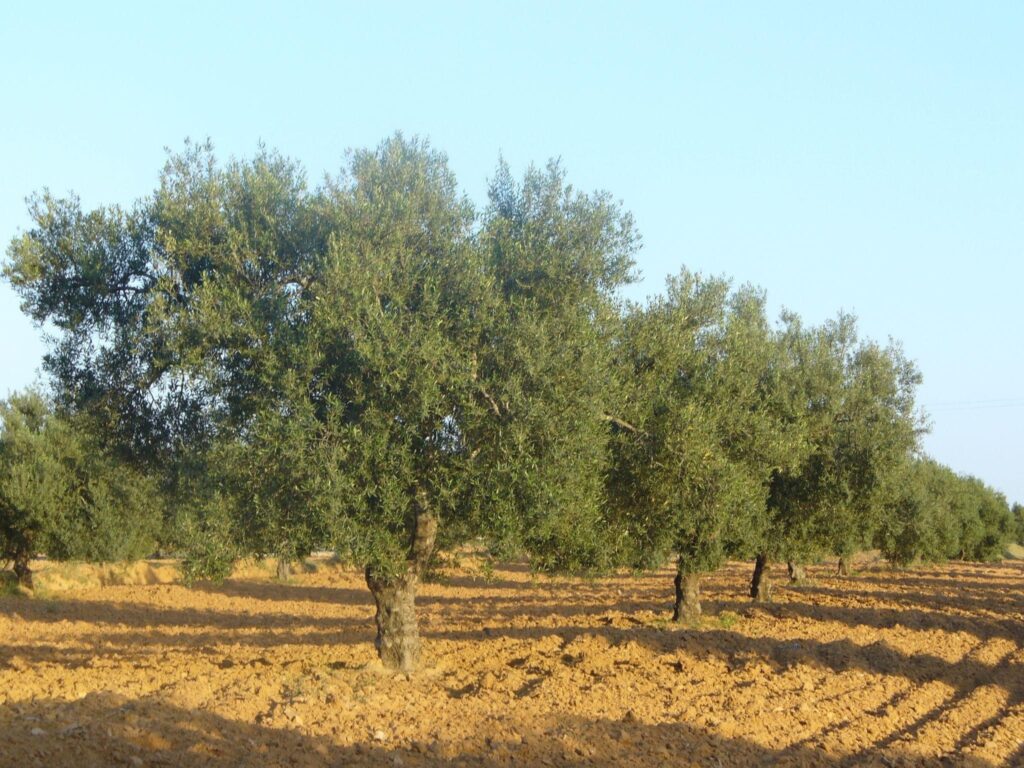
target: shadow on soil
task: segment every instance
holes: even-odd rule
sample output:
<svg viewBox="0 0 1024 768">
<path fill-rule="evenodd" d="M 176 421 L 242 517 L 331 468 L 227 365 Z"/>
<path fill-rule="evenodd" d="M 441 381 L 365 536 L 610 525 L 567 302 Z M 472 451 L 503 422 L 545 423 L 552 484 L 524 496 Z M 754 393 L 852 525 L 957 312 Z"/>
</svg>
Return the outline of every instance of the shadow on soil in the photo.
<svg viewBox="0 0 1024 768">
<path fill-rule="evenodd" d="M 981 687 L 992 686 L 1006 692 L 1005 705 L 958 737 L 956 765 L 983 768 L 991 764 L 963 754 L 1024 702 L 1024 667 L 1018 658 L 1024 634 L 1019 593 L 1007 596 L 1003 579 L 971 578 L 971 568 L 960 569 L 969 590 L 960 597 L 935 593 L 962 583 L 945 572 L 916 572 L 901 584 L 914 592 L 872 591 L 873 584 L 893 584 L 871 574 L 793 589 L 780 604 L 752 609 L 734 588 L 746 572 L 737 567 L 728 571 L 730 589 L 717 582 L 705 603 L 709 611 L 765 612 L 776 617 L 838 622 L 854 627 L 934 629 L 971 634 L 979 640 L 976 649 L 954 663 L 928 653 L 905 654 L 881 641 L 863 645 L 852 641 L 752 637 L 727 629 L 680 629 L 637 622 L 629 627 L 611 626 L 623 613 L 666 609 L 671 586 L 663 574 L 651 574 L 623 594 L 610 579 L 592 583 L 547 583 L 535 588 L 520 581 L 468 579 L 459 586 L 481 594 L 464 598 L 433 594 L 428 584 L 419 601 L 424 613 L 457 611 L 463 620 L 479 621 L 479 630 L 444 631 L 425 621 L 426 640 L 472 643 L 484 634 L 528 642 L 555 635 L 566 645 L 581 636 L 603 637 L 611 646 L 637 642 L 661 658 L 654 663 L 679 664 L 680 654 L 721 661 L 730 673 L 765 662 L 778 675 L 799 664 L 829 674 L 852 671 L 901 678 L 910 684 L 907 692 L 895 695 L 886 706 L 898 706 L 918 686 L 936 682 L 950 686 L 951 696 L 914 716 L 858 753 L 838 761 L 807 742 L 776 752 L 741 739 L 728 739 L 682 723 L 667 725 L 565 719 L 564 731 L 584 740 L 594 754 L 567 754 L 562 736 L 543 733 L 528 735 L 528 754 L 496 756 L 493 750 L 465 755 L 393 749 L 372 742 L 344 748 L 327 738 L 223 719 L 210 713 L 178 710 L 149 698 L 130 702 L 95 692 L 77 702 L 40 701 L 0 709 L 0 756 L 20 756 L 10 765 L 31 765 L 48 755 L 74 754 L 77 766 L 106 765 L 140 755 L 136 730 L 157 734 L 168 765 L 238 766 L 267 764 L 266 749 L 303 758 L 294 765 L 396 765 L 395 758 L 421 765 L 450 765 L 453 758 L 465 765 L 547 764 L 564 766 L 629 764 L 631 751 L 667 745 L 666 763 L 685 764 L 686 755 L 707 755 L 691 764 L 756 765 L 864 765 L 945 717 Z M 17 653 L 21 662 L 79 666 L 103 655 L 122 660 L 142 658 L 156 647 L 196 651 L 196 645 L 234 643 L 247 647 L 372 643 L 372 603 L 366 590 L 260 582 L 231 581 L 199 588 L 227 598 L 280 601 L 280 612 L 258 614 L 100 601 L 0 599 L 0 612 L 34 622 L 84 621 L 104 628 L 90 637 L 92 648 L 73 651 L 41 644 L 0 647 L 0 659 L 5 665 Z M 366 618 L 292 616 L 285 605 L 291 601 L 358 605 Z M 856 608 L 857 595 L 901 601 L 905 608 Z M 54 711 L 77 728 L 30 739 L 33 727 L 48 733 Z M 1010 641 L 1013 647 L 984 662 L 979 654 L 990 640 Z M 129 709 L 142 725 L 120 728 Z M 1020 577 L 1024 570 L 1016 563 L 1005 569 L 1008 577 Z M 1006 763 L 1024 765 L 1023 746 Z M 957 608 L 985 612 L 975 617 L 949 612 Z M 547 619 L 543 626 L 522 626 L 530 617 Z"/>
<path fill-rule="evenodd" d="M 776 752 L 742 739 L 724 738 L 685 724 L 649 725 L 637 722 L 560 718 L 557 728 L 523 734 L 523 743 L 505 744 L 492 742 L 466 751 L 438 742 L 398 748 L 376 743 L 368 733 L 365 742 L 343 747 L 329 737 L 235 721 L 207 712 L 175 708 L 150 698 L 128 701 L 116 694 L 96 693 L 74 702 L 40 700 L 14 707 L 0 707 L 0 755 L 7 765 L 74 765 L 80 768 L 135 764 L 214 768 L 277 765 L 303 766 L 479 766 L 483 768 L 512 765 L 581 766 L 631 765 L 642 761 L 645 765 L 782 766 L 922 765 L 929 764 L 896 756 L 897 762 L 837 759 L 812 746 L 799 746 Z M 970 768 L 992 768 L 992 763 L 967 757 L 956 764 Z"/>
</svg>

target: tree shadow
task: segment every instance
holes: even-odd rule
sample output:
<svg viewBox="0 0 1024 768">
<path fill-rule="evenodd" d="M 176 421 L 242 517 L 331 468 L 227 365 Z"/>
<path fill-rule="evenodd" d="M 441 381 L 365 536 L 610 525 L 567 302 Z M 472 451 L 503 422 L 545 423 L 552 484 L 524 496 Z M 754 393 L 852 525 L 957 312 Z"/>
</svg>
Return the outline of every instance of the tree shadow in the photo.
<svg viewBox="0 0 1024 768">
<path fill-rule="evenodd" d="M 636 643 L 654 652 L 654 663 L 685 666 L 685 657 L 718 660 L 729 674 L 760 663 L 778 675 L 800 665 L 832 675 L 853 671 L 898 678 L 914 688 L 937 682 L 949 687 L 950 697 L 913 713 L 909 720 L 855 754 L 832 756 L 814 743 L 846 725 L 842 720 L 784 749 L 772 751 L 743 740 L 714 735 L 687 723 L 660 725 L 565 717 L 563 734 L 537 733 L 527 742 L 533 750 L 508 760 L 483 747 L 465 753 L 436 755 L 407 746 L 388 748 L 372 741 L 343 747 L 337 738 L 221 719 L 208 713 L 176 710 L 148 697 L 142 701 L 164 740 L 185 750 L 165 765 L 255 765 L 233 743 L 277 741 L 284 753 L 311 754 L 323 764 L 392 764 L 396 756 L 408 764 L 447 765 L 453 759 L 480 766 L 516 764 L 592 765 L 672 762 L 712 740 L 711 758 L 719 754 L 723 765 L 869 765 L 880 752 L 900 752 L 906 742 L 966 703 L 977 688 L 991 685 L 1007 693 L 1005 704 L 956 736 L 957 765 L 986 766 L 965 754 L 1024 701 L 1024 668 L 1011 652 L 990 663 L 979 654 L 988 639 L 1011 640 L 1019 653 L 1023 631 L 1018 621 L 944 613 L 947 598 L 922 594 L 907 605 L 934 606 L 934 610 L 873 608 L 853 605 L 859 598 L 877 599 L 878 592 L 850 590 L 819 585 L 784 591 L 784 602 L 757 609 L 738 597 L 748 569 L 736 563 L 708 580 L 711 587 L 706 604 L 711 611 L 763 612 L 780 619 L 780 632 L 773 637 L 752 636 L 725 628 L 680 629 L 629 616 L 647 608 L 668 610 L 671 598 L 670 570 L 664 569 L 641 581 L 626 576 L 590 582 L 559 580 L 531 590 L 525 582 L 514 582 L 517 591 L 475 578 L 462 597 L 445 594 L 446 585 L 426 586 L 419 603 L 424 610 L 423 635 L 428 642 L 475 643 L 489 636 L 531 643 L 554 635 L 561 640 L 546 661 L 549 667 L 575 663 L 564 647 L 582 636 L 598 636 L 612 646 Z M 185 651 L 214 665 L 224 660 L 223 645 L 243 646 L 231 664 L 271 664 L 261 654 L 268 648 L 295 644 L 294 657 L 309 653 L 311 647 L 359 644 L 371 656 L 372 624 L 369 592 L 343 587 L 232 580 L 222 585 L 201 585 L 202 592 L 223 596 L 231 611 L 112 601 L 0 599 L 0 611 L 31 622 L 55 623 L 68 619 L 96 624 L 100 631 L 76 636 L 77 646 L 69 650 L 51 637 L 33 643 L 0 645 L 0 660 L 19 656 L 17 670 L 28 664 L 85 665 L 104 655 L 117 663 L 143 664 L 156 649 Z M 901 626 L 971 633 L 982 642 L 957 662 L 931 653 L 905 653 L 881 640 L 863 645 L 850 639 L 820 640 L 785 636 L 787 617 L 883 629 Z M 199 731 L 231 734 L 228 746 L 216 741 L 200 762 L 183 746 L 196 730 L 181 723 L 198 723 Z M 360 617 L 299 614 L 287 605 L 305 602 L 356 606 Z M 21 702 L 17 712 L 0 707 L 0 756 L 6 756 L 4 740 L 33 705 Z M 125 705 L 89 695 L 99 722 L 116 721 Z M 280 604 L 274 611 L 256 614 L 237 610 L 236 600 L 270 600 Z M 565 751 L 568 732 L 583 734 L 595 753 Z M 119 758 L 129 759 L 131 746 L 97 732 Z M 674 744 L 668 753 L 637 754 L 638 744 Z M 447 630 L 452 615 L 471 629 Z M 38 706 L 62 706 L 75 715 L 74 704 L 49 701 Z M 886 705 L 901 706 L 903 694 L 895 694 Z M 457 689 L 468 695 L 476 689 L 467 684 Z M 528 680 L 518 695 L 532 694 Z M 54 755 L 65 747 L 53 744 Z M 59 737 L 74 740 L 75 732 Z M 15 738 L 12 749 L 24 746 Z"/>
<path fill-rule="evenodd" d="M 748 602 L 728 600 L 709 601 L 709 606 L 719 611 L 728 610 L 741 613 L 753 610 L 772 615 L 780 620 L 796 618 L 803 618 L 817 621 L 842 623 L 852 628 L 863 627 L 878 629 L 891 629 L 899 627 L 924 631 L 937 630 L 970 634 L 981 640 L 1001 638 L 1020 643 L 1024 632 L 1018 618 L 998 619 L 907 608 L 884 608 L 878 607 L 858 608 L 853 606 L 789 601 L 753 606 Z"/>
<path fill-rule="evenodd" d="M 915 571 L 878 574 L 874 572 L 863 573 L 848 578 L 858 583 L 867 584 L 876 584 L 890 587 L 895 583 L 908 589 L 924 589 L 929 591 L 942 588 L 959 591 L 964 589 L 986 592 L 1007 586 L 1017 586 L 1024 575 L 1024 569 L 1017 567 L 1005 567 L 997 578 L 989 572 L 983 576 L 965 577 L 953 577 L 947 572 L 939 576 L 929 576 Z"/>
<path fill-rule="evenodd" d="M 553 660 L 577 639 L 587 636 L 601 637 L 612 646 L 638 643 L 662 658 L 662 662 L 685 673 L 685 657 L 722 662 L 727 674 L 745 680 L 744 669 L 766 663 L 776 675 L 800 666 L 830 675 L 855 672 L 906 680 L 908 687 L 884 705 L 895 709 L 924 686 L 939 683 L 949 687 L 951 694 L 923 710 L 916 704 L 907 707 L 912 717 L 869 746 L 829 764 L 851 766 L 872 765 L 874 756 L 912 744 L 925 729 L 945 719 L 960 708 L 968 709 L 969 700 L 979 689 L 990 686 L 1005 692 L 1005 700 L 996 711 L 976 722 L 956 738 L 947 755 L 956 755 L 954 763 L 923 759 L 922 764 L 986 765 L 984 761 L 973 762 L 965 750 L 981 745 L 990 731 L 997 729 L 1010 712 L 1024 703 L 1024 669 L 1011 659 L 1018 649 L 1007 651 L 993 664 L 974 657 L 984 643 L 955 663 L 927 653 L 906 654 L 882 641 L 861 645 L 845 639 L 831 641 L 774 639 L 748 636 L 735 632 L 717 629 L 602 628 L 568 628 L 557 630 L 542 627 L 505 630 L 495 633 L 507 638 L 537 640 L 555 635 L 561 639 L 561 648 L 550 653 Z M 808 746 L 849 725 L 849 721 L 830 724 L 813 736 L 779 751 L 773 758 L 779 764 L 801 765 Z M 461 639 L 457 633 L 446 633 L 445 639 Z M 914 761 L 882 764 L 916 765 Z"/>
<path fill-rule="evenodd" d="M 93 633 L 96 646 L 184 647 L 233 641 L 258 648 L 291 644 L 360 643 L 372 640 L 372 603 L 368 589 L 261 581 L 230 580 L 219 585 L 201 584 L 194 589 L 233 600 L 275 601 L 281 609 L 256 613 L 98 600 L 51 599 L 45 600 L 0 599 L 0 612 L 17 613 L 23 620 L 46 623 L 81 621 L 118 630 Z M 668 612 L 671 606 L 670 569 L 664 569 L 641 581 L 625 576 L 593 581 L 564 580 L 531 589 L 527 583 L 516 581 L 517 593 L 482 579 L 468 582 L 467 595 L 446 595 L 447 585 L 427 585 L 418 599 L 426 637 L 461 639 L 506 633 L 502 625 L 527 623 L 544 624 L 537 632 L 550 635 L 568 623 L 584 625 L 580 631 L 616 612 L 625 620 L 642 611 Z M 746 571 L 742 564 L 732 564 L 709 580 L 715 582 L 704 602 L 708 613 L 761 611 L 778 617 L 840 622 L 852 627 L 892 628 L 896 626 L 970 633 L 982 639 L 1003 638 L 1019 643 L 1024 633 L 1017 618 L 997 619 L 950 613 L 952 599 L 922 594 L 911 599 L 934 610 L 917 610 L 839 605 L 812 599 L 818 596 L 853 602 L 863 595 L 855 590 L 813 585 L 783 590 L 785 601 L 756 608 L 745 598 L 738 599 L 743 582 L 733 583 Z M 360 617 L 298 615 L 287 606 L 305 602 L 359 607 Z M 433 624 L 446 625 L 451 618 L 478 625 L 478 631 L 453 633 L 433 630 Z M 58 650 L 43 643 L 20 654 L 43 661 Z M 864 597 L 907 600 L 903 593 L 873 592 Z M 186 601 L 190 593 L 182 587 L 156 587 L 179 590 Z M 979 600 L 965 607 L 989 605 Z"/>
<path fill-rule="evenodd" d="M 48 599 L 21 598 L 5 599 L 0 597 L 0 613 L 16 616 L 21 620 L 46 624 L 68 621 L 84 622 L 101 626 L 112 625 L 140 629 L 159 627 L 212 628 L 220 631 L 284 629 L 294 628 L 297 616 L 286 611 L 267 613 L 254 613 L 196 608 L 179 608 L 161 605 L 119 602 L 115 600 L 76 600 L 72 598 Z M 300 620 L 305 625 L 326 630 L 345 625 L 346 618 L 316 617 L 305 615 Z M 365 600 L 362 606 L 369 606 Z"/>
<path fill-rule="evenodd" d="M 961 585 L 952 595 L 923 585 L 918 590 L 901 581 L 890 581 L 887 589 L 861 589 L 838 586 L 825 586 L 821 584 L 809 584 L 799 588 L 804 593 L 835 597 L 846 600 L 859 595 L 881 601 L 895 602 L 901 605 L 911 604 L 941 611 L 956 610 L 974 613 L 980 610 L 995 613 L 1018 612 L 1024 609 L 1024 595 L 1014 595 L 1002 585 L 992 584 L 982 587 L 972 587 L 968 584 Z"/>
<path fill-rule="evenodd" d="M 905 679 L 911 683 L 942 682 L 959 691 L 969 691 L 981 685 L 993 685 L 1008 691 L 1014 704 L 1024 700 L 1024 666 L 1009 666 L 1016 649 L 1004 653 L 1000 662 L 992 664 L 966 656 L 953 662 L 928 653 L 905 654 L 881 639 L 863 646 L 848 639 L 825 641 L 806 638 L 780 639 L 750 636 L 726 629 L 635 626 L 631 627 L 545 627 L 491 628 L 491 636 L 520 640 L 534 640 L 554 636 L 561 639 L 563 647 L 582 636 L 601 637 L 611 645 L 637 643 L 656 654 L 677 658 L 680 652 L 702 659 L 718 659 L 731 672 L 757 662 L 765 662 L 776 672 L 783 672 L 799 664 L 833 673 L 856 671 Z M 424 634 L 429 639 L 466 641 L 480 638 L 480 632 L 438 631 Z"/>
<path fill-rule="evenodd" d="M 336 605 L 372 605 L 373 601 L 368 589 L 357 589 L 342 587 L 305 585 L 296 583 L 285 583 L 268 580 L 250 581 L 252 580 L 230 579 L 220 583 L 199 583 L 191 588 L 208 594 L 234 598 L 243 598 L 261 601 L 290 602 L 312 602 Z"/>
<path fill-rule="evenodd" d="M 175 707 L 152 696 L 133 700 L 111 693 L 93 693 L 76 701 L 42 699 L 0 707 L 0 752 L 6 765 L 74 765 L 80 768 L 117 765 L 161 765 L 185 768 L 241 768 L 273 765 L 318 766 L 475 766 L 482 768 L 505 766 L 660 766 L 664 765 L 773 766 L 838 766 L 867 764 L 866 755 L 834 755 L 810 744 L 774 751 L 747 739 L 722 736 L 685 723 L 648 724 L 632 720 L 612 720 L 562 716 L 551 722 L 528 728 L 513 742 L 481 736 L 472 742 L 444 742 L 444 723 L 435 723 L 442 736 L 429 742 L 382 743 L 370 733 L 328 735 L 320 725 L 276 727 L 230 719 L 211 712 Z M 966 756 L 957 763 L 965 768 L 993 768 L 990 762 Z M 901 766 L 930 764 L 893 753 Z"/>
</svg>

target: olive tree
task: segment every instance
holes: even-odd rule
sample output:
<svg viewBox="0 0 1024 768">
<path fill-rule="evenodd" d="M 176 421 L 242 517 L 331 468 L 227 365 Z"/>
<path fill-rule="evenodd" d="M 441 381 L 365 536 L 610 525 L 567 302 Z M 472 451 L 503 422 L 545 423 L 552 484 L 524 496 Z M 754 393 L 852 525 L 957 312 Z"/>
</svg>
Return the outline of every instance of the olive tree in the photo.
<svg viewBox="0 0 1024 768">
<path fill-rule="evenodd" d="M 900 475 L 900 470 L 917 449 L 918 439 L 923 430 L 923 420 L 915 411 L 915 396 L 921 377 L 913 363 L 906 359 L 898 345 L 892 343 L 887 348 L 866 340 L 857 346 L 847 362 L 840 409 L 836 415 L 829 435 L 833 482 L 830 491 L 830 513 L 825 520 L 825 542 L 831 554 L 838 556 L 841 564 L 848 562 L 855 551 L 869 546 L 887 498 Z"/>
<path fill-rule="evenodd" d="M 606 534 L 603 479 L 608 459 L 609 424 L 615 420 L 616 390 L 611 371 L 612 350 L 619 319 L 618 288 L 632 279 L 632 257 L 638 244 L 632 221 L 607 194 L 581 195 L 565 182 L 564 171 L 555 163 L 543 169 L 533 168 L 517 183 L 503 164 L 493 181 L 479 239 L 486 272 L 492 280 L 474 369 L 472 406 L 457 420 L 473 459 L 463 488 L 464 502 L 477 530 L 487 533 L 500 553 L 527 552 L 539 570 L 573 570 L 601 568 L 614 562 L 616 544 Z"/>
<path fill-rule="evenodd" d="M 1002 556 L 1005 545 L 1014 538 L 1013 513 L 1004 496 L 975 478 L 962 475 L 928 457 L 919 456 L 905 465 L 897 488 L 886 502 L 882 519 L 875 534 L 875 543 L 893 566 L 907 566 L 919 561 L 939 562 L 954 558 L 972 561 L 992 561 Z"/>
<path fill-rule="evenodd" d="M 691 620 L 700 615 L 700 576 L 717 568 L 726 556 L 759 539 L 771 474 L 790 465 L 799 441 L 778 402 L 779 362 L 774 334 L 765 317 L 763 293 L 747 288 L 731 291 L 728 281 L 684 272 L 669 279 L 665 295 L 653 298 L 645 307 L 634 306 L 625 318 L 618 349 L 620 374 L 624 381 L 623 418 L 617 425 L 609 483 L 610 504 L 632 545 L 635 565 L 651 565 L 674 553 L 676 560 L 674 620 Z"/>
<path fill-rule="evenodd" d="M 969 476 L 958 476 L 959 498 L 956 505 L 961 526 L 958 557 L 963 560 L 984 562 L 997 560 L 1003 556 L 1005 545 L 1014 539 L 1015 527 L 1011 508 L 1004 495 L 993 489 L 977 478 Z"/>
<path fill-rule="evenodd" d="M 807 561 L 820 546 L 819 469 L 825 457 L 813 450 L 817 441 L 826 431 L 830 416 L 829 407 L 841 380 L 832 351 L 833 336 L 843 332 L 843 328 L 834 328 L 835 334 L 829 334 L 826 329 L 806 328 L 796 313 L 786 312 L 782 316 L 783 326 L 778 335 L 779 375 L 777 397 L 784 416 L 798 437 L 798 447 L 791 463 L 772 472 L 765 506 L 760 537 L 753 548 L 755 563 L 750 592 L 755 600 L 766 601 L 772 598 L 773 582 L 771 576 L 773 564 L 779 560 L 797 565 Z"/>
<path fill-rule="evenodd" d="M 38 394 L 31 393 L 21 396 L 14 396 L 0 406 L 0 552 L 5 560 L 11 561 L 19 583 L 32 588 L 31 558 L 44 549 L 50 532 L 58 528 L 71 503 L 62 460 L 60 427 L 52 424 L 48 406 Z"/>
<path fill-rule="evenodd" d="M 416 585 L 435 548 L 481 534 L 534 554 L 542 567 L 583 567 L 600 559 L 600 494 L 606 427 L 602 370 L 615 289 L 629 277 L 636 242 L 630 218 L 607 196 L 575 193 L 556 166 L 528 172 L 521 185 L 499 168 L 488 209 L 480 216 L 460 193 L 444 156 L 424 143 L 395 136 L 375 149 L 353 152 L 345 172 L 312 189 L 298 165 L 264 149 L 252 160 L 219 165 L 208 145 L 193 145 L 169 159 L 156 192 L 127 212 L 117 207 L 82 213 L 76 201 L 39 197 L 32 209 L 36 226 L 11 245 L 6 272 L 34 319 L 52 322 L 60 332 L 46 364 L 69 403 L 95 417 L 111 441 L 142 457 L 169 456 L 180 488 L 194 488 L 200 501 L 183 522 L 191 541 L 200 545 L 197 567 L 245 552 L 295 558 L 319 544 L 345 548 L 363 567 L 377 607 L 377 648 L 386 665 L 410 671 L 421 653 L 414 604 Z"/>
<path fill-rule="evenodd" d="M 1017 503 L 1013 503 L 1011 510 L 1011 514 L 1013 522 L 1012 532 L 1012 542 L 1019 544 L 1024 544 L 1024 505 Z"/>
<path fill-rule="evenodd" d="M 757 557 L 750 593 L 756 599 L 770 599 L 770 589 L 765 580 L 772 561 L 783 559 L 797 564 L 829 551 L 843 560 L 872 539 L 887 490 L 893 487 L 894 478 L 916 447 L 921 424 L 914 406 L 914 395 L 921 376 L 895 343 L 885 347 L 857 338 L 855 318 L 841 313 L 836 319 L 814 329 L 804 329 L 795 316 L 790 316 L 784 336 L 790 358 L 788 403 L 792 416 L 802 422 L 807 454 L 794 468 L 774 474 L 769 497 L 767 532 Z"/>
<path fill-rule="evenodd" d="M 154 482 L 115 458 L 104 454 L 78 424 L 56 415 L 48 401 L 36 391 L 16 394 L 0 404 L 0 557 L 11 562 L 20 584 L 32 588 L 31 558 L 42 552 L 57 560 L 77 559 L 95 562 L 133 559 L 152 552 L 161 521 L 160 497 Z"/>
<path fill-rule="evenodd" d="M 940 562 L 954 556 L 959 546 L 961 525 L 955 508 L 956 478 L 953 472 L 926 457 L 915 457 L 906 462 L 898 475 L 898 481 L 883 505 L 881 518 L 874 534 L 874 543 L 892 566 L 905 567 L 917 561 Z"/>
</svg>

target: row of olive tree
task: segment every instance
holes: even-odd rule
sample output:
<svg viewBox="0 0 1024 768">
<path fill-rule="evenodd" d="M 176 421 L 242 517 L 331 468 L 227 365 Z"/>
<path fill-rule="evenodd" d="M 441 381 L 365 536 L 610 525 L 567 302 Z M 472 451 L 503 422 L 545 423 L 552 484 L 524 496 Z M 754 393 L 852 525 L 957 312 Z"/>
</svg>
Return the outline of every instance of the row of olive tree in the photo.
<svg viewBox="0 0 1024 768">
<path fill-rule="evenodd" d="M 83 211 L 77 200 L 41 195 L 31 205 L 34 226 L 10 246 L 5 272 L 32 318 L 54 330 L 46 360 L 58 411 L 95 443 L 94 454 L 156 481 L 169 514 L 163 544 L 183 550 L 189 575 L 222 575 L 233 559 L 246 553 L 296 559 L 323 545 L 343 550 L 362 567 L 377 606 L 378 649 L 386 665 L 411 670 L 420 654 L 414 602 L 417 583 L 435 551 L 483 536 L 497 553 L 528 555 L 537 569 L 570 572 L 677 560 L 677 618 L 699 613 L 699 577 L 729 556 L 758 556 L 753 593 L 767 597 L 769 565 L 830 552 L 844 556 L 874 540 L 893 478 L 914 451 L 919 426 L 912 399 L 919 376 L 897 347 L 857 341 L 852 317 L 806 329 L 794 314 L 770 324 L 761 292 L 684 272 L 670 280 L 665 294 L 641 306 L 621 303 L 617 291 L 631 280 L 638 240 L 630 216 L 606 195 L 573 191 L 558 166 L 529 170 L 519 182 L 501 165 L 482 212 L 461 196 L 443 154 L 397 135 L 372 151 L 354 152 L 344 173 L 312 188 L 297 165 L 271 152 L 220 166 L 206 144 L 170 157 L 155 192 L 132 207 Z"/>
<path fill-rule="evenodd" d="M 1011 537 L 1014 542 L 1020 545 L 1024 545 L 1024 505 L 1018 503 L 1014 503 L 1011 510 L 1011 515 L 1013 520 L 1012 529 L 1013 532 Z"/>
<path fill-rule="evenodd" d="M 976 478 L 958 475 L 948 468 L 928 458 L 919 458 L 906 463 L 898 477 L 898 484 L 884 504 L 883 511 L 873 541 L 891 563 L 902 566 L 918 561 L 942 561 L 955 558 L 964 560 L 985 561 L 998 559 L 1003 555 L 1006 544 L 1018 538 L 1015 517 L 1004 496 L 992 489 Z"/>
<path fill-rule="evenodd" d="M 801 578 L 803 563 L 830 553 L 844 562 L 855 551 L 870 545 L 879 527 L 889 494 L 916 448 L 922 422 L 913 402 L 920 375 L 898 347 L 857 340 L 855 320 L 845 313 L 817 328 L 806 328 L 793 313 L 785 313 L 779 328 L 767 322 L 763 294 L 747 287 L 732 291 L 725 281 L 684 273 L 670 280 L 664 295 L 626 311 L 615 360 L 626 391 L 622 401 L 628 424 L 613 439 L 608 477 L 609 514 L 621 527 L 634 564 L 647 565 L 677 558 L 675 619 L 688 619 L 700 614 L 700 575 L 716 569 L 727 556 L 756 559 L 750 595 L 759 600 L 771 599 L 771 563 L 788 561 L 793 579 Z"/>
</svg>

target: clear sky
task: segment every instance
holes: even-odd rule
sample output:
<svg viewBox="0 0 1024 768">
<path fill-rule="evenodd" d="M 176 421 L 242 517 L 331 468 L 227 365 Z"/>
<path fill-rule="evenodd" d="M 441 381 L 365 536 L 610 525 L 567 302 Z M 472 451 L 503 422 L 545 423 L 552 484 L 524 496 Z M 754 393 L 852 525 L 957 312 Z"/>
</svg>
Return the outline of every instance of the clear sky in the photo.
<svg viewBox="0 0 1024 768">
<path fill-rule="evenodd" d="M 977 475 L 1017 501 L 1024 501 L 1024 310 L 1024 3 L 956 3 L 336 3 L 11 3 L 0 10 L 0 241 L 28 226 L 23 198 L 35 189 L 75 190 L 87 205 L 131 201 L 153 190 L 166 147 L 180 148 L 185 137 L 211 137 L 223 156 L 251 154 L 260 140 L 302 161 L 313 179 L 342 166 L 344 149 L 374 145 L 395 130 L 424 135 L 446 152 L 468 195 L 480 202 L 500 152 L 517 169 L 559 155 L 577 187 L 609 189 L 635 214 L 644 239 L 636 297 L 659 291 L 665 275 L 683 266 L 764 286 L 774 310 L 785 306 L 818 323 L 842 308 L 857 313 L 865 336 L 898 338 L 926 376 L 919 398 L 933 418 L 925 449 L 958 471 Z M 44 345 L 5 284 L 0 289 L 0 395 L 35 380 Z"/>
</svg>

